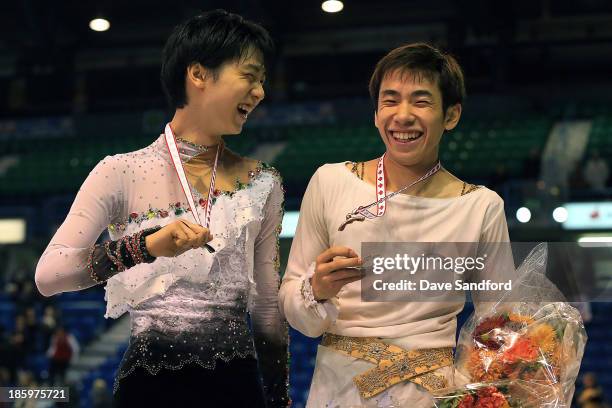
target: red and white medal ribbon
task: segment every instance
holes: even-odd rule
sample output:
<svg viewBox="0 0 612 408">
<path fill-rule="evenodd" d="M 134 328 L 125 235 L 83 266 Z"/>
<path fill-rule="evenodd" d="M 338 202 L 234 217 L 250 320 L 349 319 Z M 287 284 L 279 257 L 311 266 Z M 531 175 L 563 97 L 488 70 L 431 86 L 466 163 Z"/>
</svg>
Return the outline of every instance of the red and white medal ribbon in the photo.
<svg viewBox="0 0 612 408">
<path fill-rule="evenodd" d="M 165 128 L 164 136 L 174 167 L 191 210 L 191 212 L 196 222 L 203 227 L 209 229 L 210 223 L 210 218 L 212 207 L 212 202 L 215 184 L 219 155 L 220 157 L 221 145 L 217 150 L 213 167 L 207 200 L 205 206 L 205 211 L 204 222 L 203 224 L 196 209 L 195 203 L 191 189 L 187 180 L 181 159 L 179 153 L 175 137 L 169 123 L 168 123 Z M 206 244 L 207 249 L 211 250 L 213 248 Z"/>
<path fill-rule="evenodd" d="M 377 217 L 384 215 L 386 206 L 383 197 L 385 197 L 386 189 L 386 182 L 384 168 L 384 161 L 385 153 L 379 160 L 377 167 L 377 172 L 376 176 L 377 182 L 376 194 L 377 202 Z"/>
<path fill-rule="evenodd" d="M 384 159 L 386 154 L 384 154 L 378 161 L 376 177 L 376 201 L 368 205 L 359 207 L 346 216 L 346 221 L 341 224 L 338 231 L 342 231 L 346 226 L 354 221 L 362 221 L 365 219 L 372 219 L 383 216 L 385 214 L 386 206 L 386 201 L 398 194 L 399 194 L 418 183 L 430 177 L 442 168 L 439 160 L 426 174 L 425 174 L 417 180 L 408 185 L 405 186 L 398 190 L 387 195 L 386 192 L 386 182 L 384 166 Z M 368 209 L 376 204 L 377 207 L 376 214 L 371 213 Z"/>
</svg>

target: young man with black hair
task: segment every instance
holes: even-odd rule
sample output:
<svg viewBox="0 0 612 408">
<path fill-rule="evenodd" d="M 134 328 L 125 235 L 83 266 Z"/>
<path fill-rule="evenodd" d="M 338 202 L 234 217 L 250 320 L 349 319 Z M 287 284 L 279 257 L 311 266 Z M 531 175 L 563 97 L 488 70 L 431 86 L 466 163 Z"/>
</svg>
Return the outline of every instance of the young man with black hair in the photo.
<svg viewBox="0 0 612 408">
<path fill-rule="evenodd" d="M 459 121 L 465 94 L 463 72 L 453 57 L 427 44 L 419 43 L 402 46 L 393 50 L 379 61 L 371 78 L 369 90 L 375 107 L 374 123 L 386 148 L 384 156 L 369 161 L 327 164 L 319 168 L 311 179 L 302 202 L 299 221 L 280 291 L 280 306 L 290 324 L 307 336 L 324 338 L 318 349 L 315 371 L 306 407 L 432 407 L 429 391 L 453 385 L 452 353 L 456 332 L 456 317 L 463 307 L 463 302 L 411 302 L 408 296 L 405 302 L 364 302 L 361 297 L 362 261 L 359 252 L 363 242 L 457 242 L 496 243 L 509 241 L 502 199 L 490 189 L 462 182 L 439 164 L 439 145 L 444 133 L 453 129 Z"/>
<path fill-rule="evenodd" d="M 116 406 L 129 406 L 282 407 L 288 405 L 287 362 L 287 331 L 277 306 L 278 285 L 278 238 L 282 217 L 283 195 L 279 173 L 260 162 L 239 156 L 225 147 L 222 136 L 240 133 L 249 113 L 264 99 L 265 60 L 273 48 L 270 36 L 262 27 L 227 11 L 217 10 L 193 17 L 176 27 L 164 48 L 161 77 L 163 88 L 175 114 L 162 135 L 149 146 L 134 152 L 106 157 L 93 170 L 81 188 L 68 215 L 41 257 L 36 272 L 37 287 L 46 296 L 106 283 L 107 316 L 116 318 L 129 311 L 132 324 L 130 342 L 117 373 L 114 398 Z M 94 243 L 107 226 L 112 240 L 99 244 Z"/>
</svg>

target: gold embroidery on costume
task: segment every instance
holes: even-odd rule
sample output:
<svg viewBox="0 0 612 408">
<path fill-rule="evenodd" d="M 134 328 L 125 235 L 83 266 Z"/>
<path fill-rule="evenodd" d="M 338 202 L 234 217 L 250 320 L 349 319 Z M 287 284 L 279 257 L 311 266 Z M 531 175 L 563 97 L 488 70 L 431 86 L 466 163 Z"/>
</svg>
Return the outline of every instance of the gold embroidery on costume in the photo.
<svg viewBox="0 0 612 408">
<path fill-rule="evenodd" d="M 413 350 L 407 351 L 398 346 L 385 343 L 378 338 L 368 337 L 363 338 L 342 336 L 326 333 L 320 345 L 332 348 L 346 355 L 371 362 L 378 365 L 377 366 L 353 378 L 361 396 L 366 399 L 375 396 L 390 387 L 402 381 L 409 380 L 431 391 L 445 388 L 448 384 L 443 376 L 432 373 L 433 371 L 452 364 L 453 357 L 451 348 L 438 348 Z"/>
<path fill-rule="evenodd" d="M 351 167 L 350 171 L 354 174 L 361 180 L 365 179 L 364 178 L 365 166 L 365 162 L 348 162 L 346 163 L 351 165 Z"/>
<path fill-rule="evenodd" d="M 461 196 L 468 194 L 480 188 L 482 186 L 478 185 L 468 184 L 465 182 L 463 182 L 463 188 L 462 186 Z"/>
</svg>

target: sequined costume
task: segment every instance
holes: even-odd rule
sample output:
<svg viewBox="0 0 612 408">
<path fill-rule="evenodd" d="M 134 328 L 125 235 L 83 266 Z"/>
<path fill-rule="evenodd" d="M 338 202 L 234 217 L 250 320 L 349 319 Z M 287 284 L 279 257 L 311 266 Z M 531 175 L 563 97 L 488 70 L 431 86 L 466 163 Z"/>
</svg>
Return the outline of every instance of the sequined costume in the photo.
<svg viewBox="0 0 612 408">
<path fill-rule="evenodd" d="M 130 343 L 117 373 L 114 390 L 118 391 L 124 379 L 137 369 L 153 376 L 163 370 L 177 370 L 187 365 L 195 365 L 213 370 L 219 362 L 230 363 L 233 359 L 258 357 L 268 406 L 287 406 L 287 331 L 277 306 L 279 279 L 278 237 L 283 214 L 283 194 L 280 177 L 274 169 L 259 162 L 241 157 L 225 148 L 220 159 L 218 189 L 214 193 L 210 230 L 215 237 L 211 244 L 217 252 L 211 254 L 201 248 L 190 250 L 174 258 L 160 257 L 150 264 L 142 263 L 111 277 L 106 284 L 107 317 L 117 318 L 127 311 L 131 316 L 131 334 Z M 37 266 L 36 281 L 40 291 L 46 295 L 85 288 L 94 285 L 86 269 L 87 253 L 106 227 L 112 240 L 157 225 L 164 226 L 181 217 L 194 222 L 178 180 L 162 135 L 152 144 L 138 151 L 106 157 L 92 171 L 82 186 L 65 221 L 52 239 Z M 206 190 L 200 184 L 204 178 L 191 164 L 211 159 L 194 145 L 179 141 L 179 149 L 195 198 L 197 209 L 202 217 Z"/>
</svg>

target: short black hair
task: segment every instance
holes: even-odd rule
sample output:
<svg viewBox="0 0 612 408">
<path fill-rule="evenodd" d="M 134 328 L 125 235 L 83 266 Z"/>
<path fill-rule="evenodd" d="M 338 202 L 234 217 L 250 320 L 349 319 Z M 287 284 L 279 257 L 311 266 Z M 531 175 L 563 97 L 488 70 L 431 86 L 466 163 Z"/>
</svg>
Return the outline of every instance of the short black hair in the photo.
<svg viewBox="0 0 612 408">
<path fill-rule="evenodd" d="M 264 61 L 268 60 L 274 49 L 273 42 L 268 32 L 259 24 L 249 21 L 239 15 L 219 9 L 197 15 L 180 24 L 175 28 L 165 44 L 162 55 L 162 63 L 160 76 L 163 89 L 171 109 L 183 108 L 188 103 L 185 86 L 185 80 L 187 68 L 194 63 L 199 63 L 204 67 L 211 70 L 214 78 L 218 75 L 218 70 L 224 63 L 248 57 L 247 53 L 254 49 L 262 53 Z"/>
<path fill-rule="evenodd" d="M 378 101 L 381 84 L 385 76 L 397 71 L 404 73 L 408 72 L 427 79 L 437 84 L 441 92 L 444 115 L 448 107 L 457 104 L 462 104 L 466 96 L 464 77 L 461 67 L 453 56 L 425 43 L 414 43 L 399 47 L 391 51 L 378 62 L 369 83 L 369 92 L 376 111 L 378 107 Z"/>
</svg>

